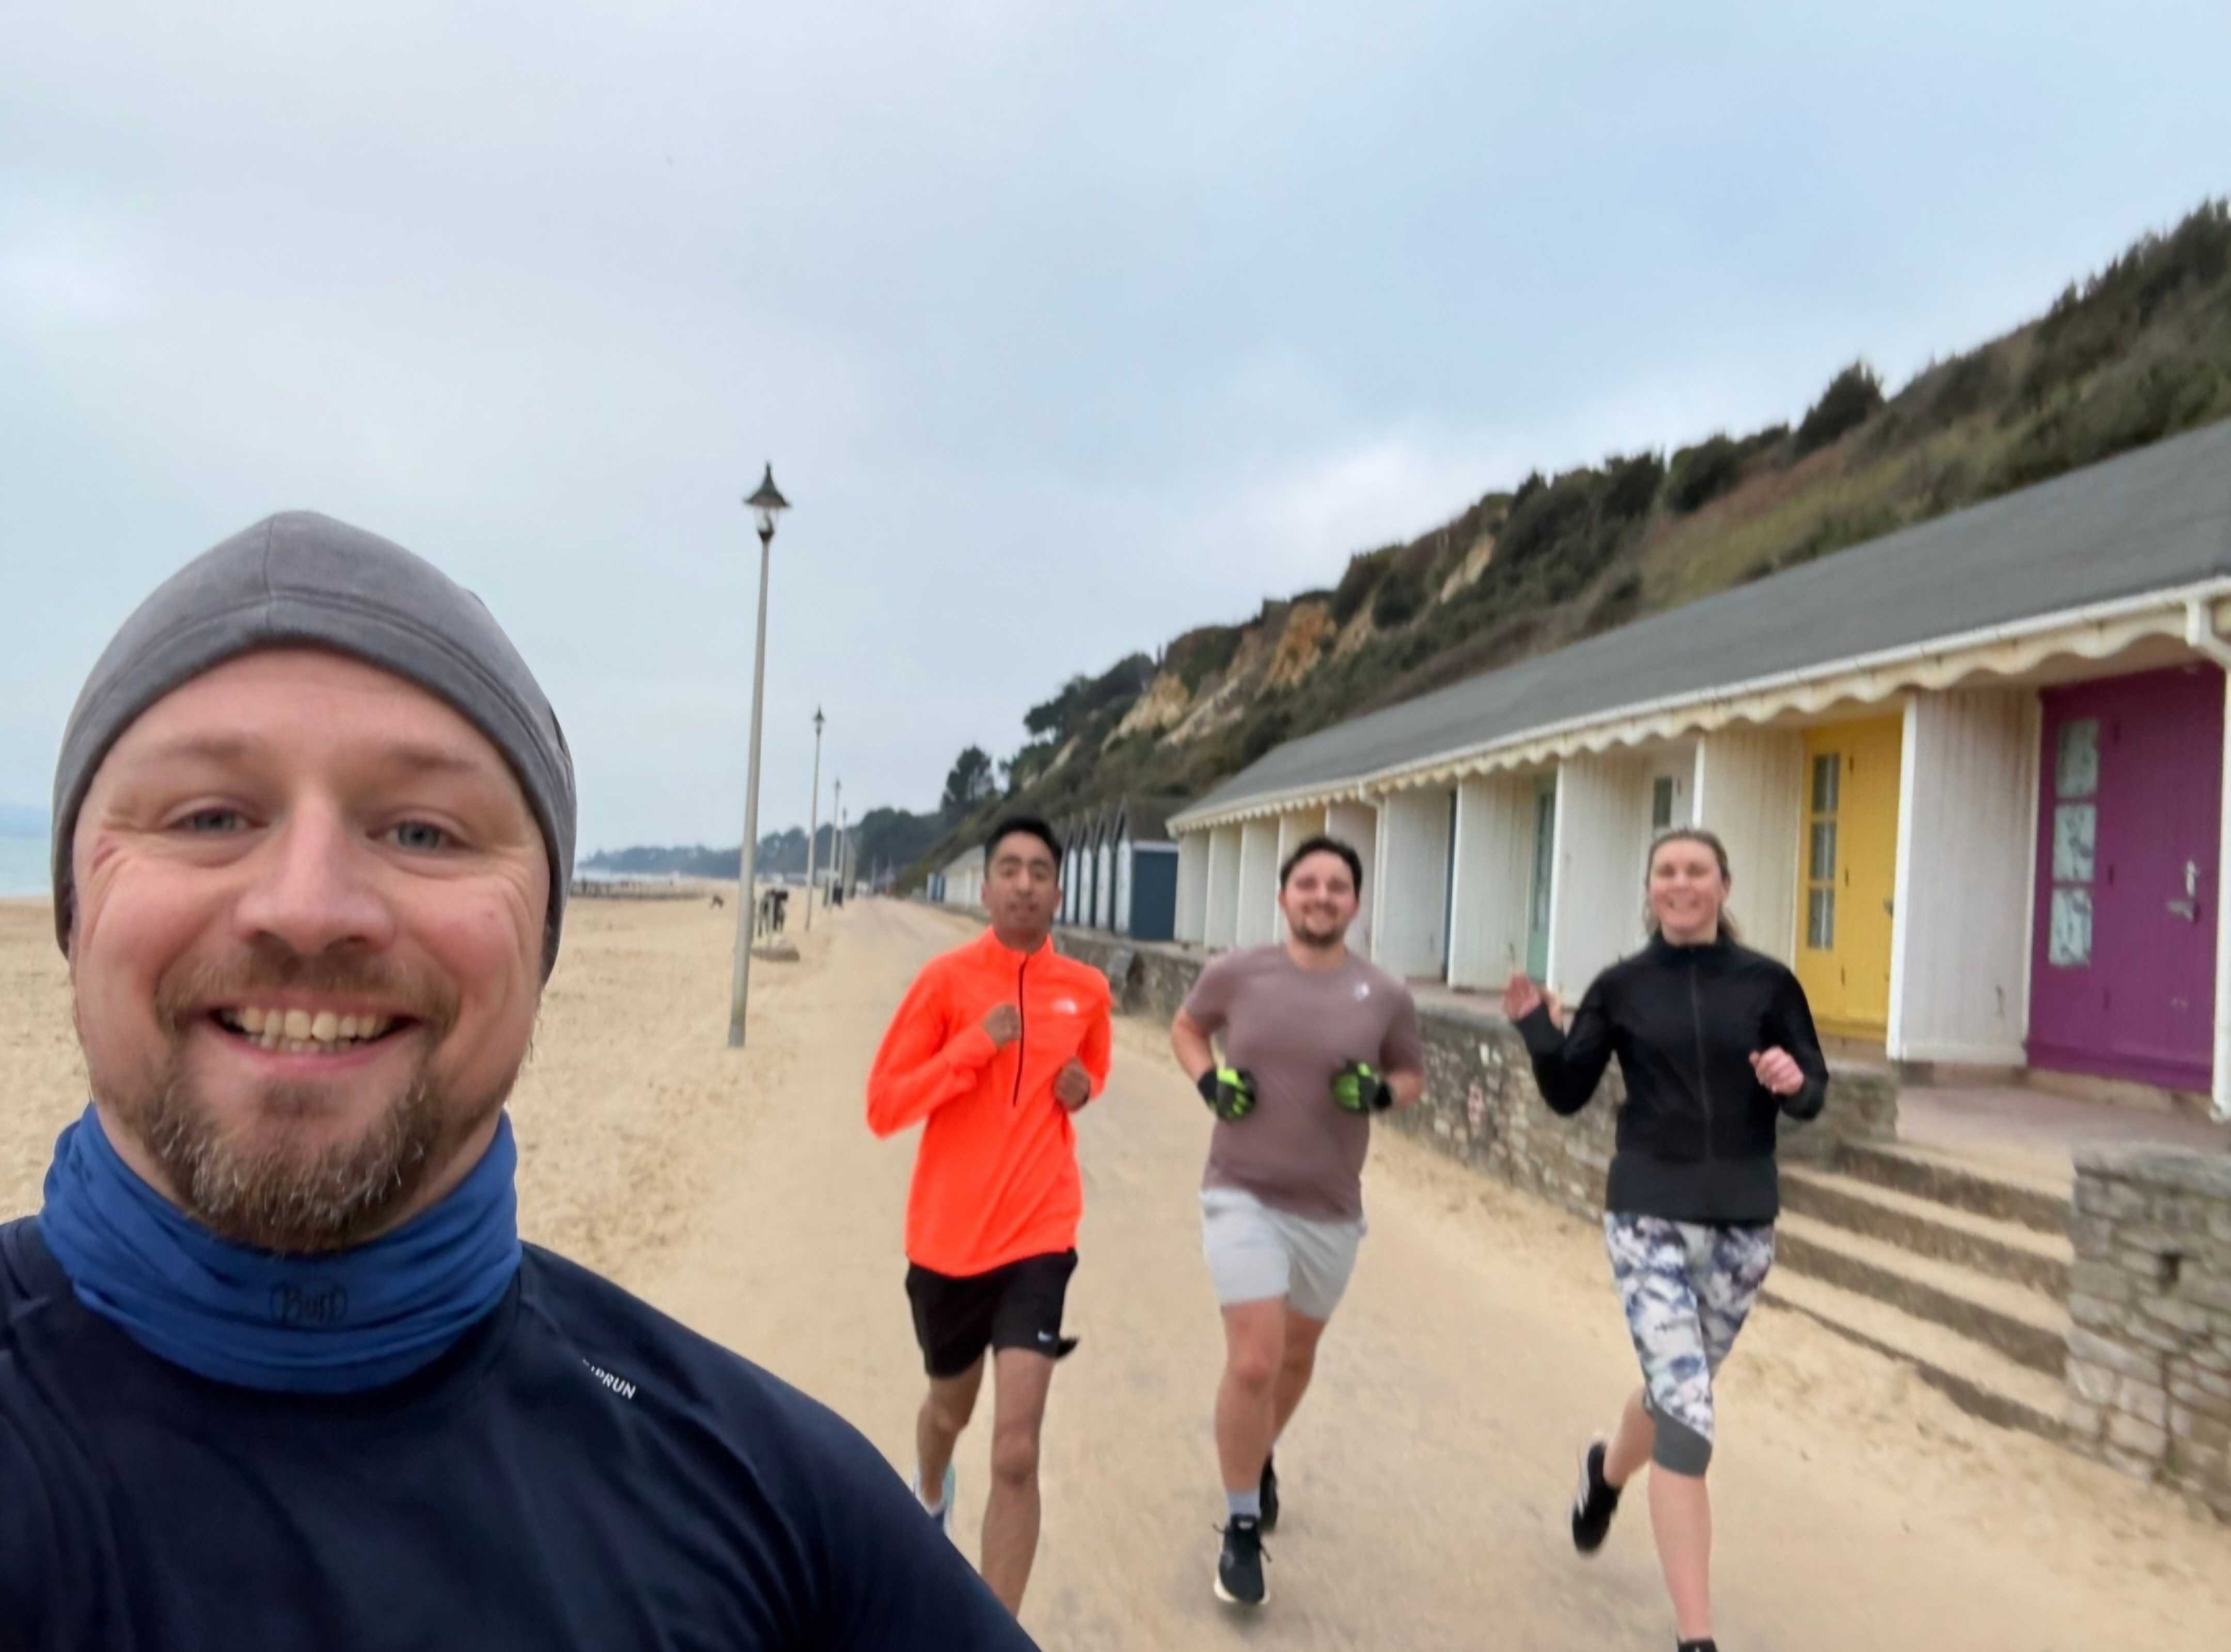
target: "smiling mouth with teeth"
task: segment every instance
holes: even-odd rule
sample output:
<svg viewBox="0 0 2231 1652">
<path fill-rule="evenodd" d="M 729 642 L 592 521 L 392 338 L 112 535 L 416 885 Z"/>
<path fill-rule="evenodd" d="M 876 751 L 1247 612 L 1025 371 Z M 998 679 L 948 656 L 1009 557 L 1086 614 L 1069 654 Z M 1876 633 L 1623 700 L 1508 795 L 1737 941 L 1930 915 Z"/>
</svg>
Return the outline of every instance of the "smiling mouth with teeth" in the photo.
<svg viewBox="0 0 2231 1652">
<path fill-rule="evenodd" d="M 211 1016 L 222 1029 L 268 1051 L 289 1054 L 335 1054 L 359 1048 L 389 1036 L 403 1023 L 400 1017 L 378 1014 L 341 1014 L 330 1010 L 279 1010 L 220 1008 Z"/>
</svg>

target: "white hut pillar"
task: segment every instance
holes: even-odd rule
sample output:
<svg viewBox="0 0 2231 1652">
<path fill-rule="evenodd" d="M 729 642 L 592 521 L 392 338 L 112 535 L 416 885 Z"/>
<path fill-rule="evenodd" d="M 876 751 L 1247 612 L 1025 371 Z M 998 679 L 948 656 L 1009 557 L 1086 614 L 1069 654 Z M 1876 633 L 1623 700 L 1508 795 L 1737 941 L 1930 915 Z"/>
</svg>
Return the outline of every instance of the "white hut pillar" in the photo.
<svg viewBox="0 0 2231 1652">
<path fill-rule="evenodd" d="M 1228 949 L 1236 944 L 1240 898 L 1242 829 L 1236 825 L 1217 827 L 1212 835 L 1209 861 L 1207 903 L 1205 943 L 1211 950 Z"/>
<path fill-rule="evenodd" d="M 1356 918 L 1351 925 L 1348 941 L 1351 949 L 1364 957 L 1373 957 L 1374 920 L 1377 904 L 1378 810 L 1371 803 L 1343 801 L 1329 806 L 1322 826 L 1327 835 L 1350 845 L 1361 857 L 1366 874 Z"/>
<path fill-rule="evenodd" d="M 1382 967 L 1407 978 L 1442 978 L 1446 972 L 1453 789 L 1427 785 L 1389 794 L 1383 809 L 1381 891 L 1374 956 Z"/>
<path fill-rule="evenodd" d="M 1999 1067 L 2025 1063 L 2038 802 L 2040 716 L 2036 695 L 2027 689 L 1983 689 L 1918 694 L 1907 703 L 1903 742 L 1886 1051 L 1892 1060 Z"/>
<path fill-rule="evenodd" d="M 1236 945 L 1245 947 L 1270 944 L 1277 936 L 1276 886 L 1277 852 L 1279 828 L 1277 820 L 1265 818 L 1248 821 L 1241 829 Z"/>
<path fill-rule="evenodd" d="M 1206 941 L 1208 903 L 1208 874 L 1212 833 L 1191 829 L 1178 836 L 1178 867 L 1174 921 L 1175 939 L 1184 944 L 1200 945 Z"/>
<path fill-rule="evenodd" d="M 1735 727 L 1705 735 L 1696 750 L 1695 823 L 1717 835 L 1728 850 L 1734 881 L 1728 909 L 1745 945 L 1789 965 L 1794 962 L 1797 916 L 1797 876 L 1803 830 L 1805 770 L 1803 738 L 1794 731 Z"/>
<path fill-rule="evenodd" d="M 1452 986 L 1483 989 L 1497 988 L 1525 962 L 1535 819 L 1535 778 L 1531 776 L 1496 775 L 1466 779 L 1458 789 L 1452 920 L 1449 946 L 1449 980 Z"/>
</svg>

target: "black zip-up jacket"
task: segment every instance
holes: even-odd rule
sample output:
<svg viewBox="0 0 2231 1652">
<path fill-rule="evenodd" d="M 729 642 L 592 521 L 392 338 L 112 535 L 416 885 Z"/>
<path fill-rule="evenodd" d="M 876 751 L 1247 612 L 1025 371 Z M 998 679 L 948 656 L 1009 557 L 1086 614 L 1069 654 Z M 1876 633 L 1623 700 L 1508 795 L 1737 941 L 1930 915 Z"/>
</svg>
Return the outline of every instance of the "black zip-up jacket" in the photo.
<svg viewBox="0 0 2231 1652">
<path fill-rule="evenodd" d="M 1780 1211 L 1775 1153 L 1777 1118 L 1813 1119 L 1823 1107 L 1828 1075 L 1807 1000 L 1794 975 L 1780 962 L 1723 939 L 1699 945 L 1675 945 L 1654 936 L 1644 950 L 1605 970 L 1593 983 L 1564 1032 L 1539 1008 L 1518 1023 L 1544 1100 L 1559 1115 L 1574 1115 L 1591 1100 L 1611 1057 L 1618 1056 L 1626 1087 L 1607 1192 L 1607 1210 L 1697 1223 L 1735 1225 L 1772 1222 Z M 1756 1082 L 1749 1056 L 1778 1046 L 1794 1059 L 1806 1077 L 1800 1092 L 1781 1099 Z"/>
</svg>

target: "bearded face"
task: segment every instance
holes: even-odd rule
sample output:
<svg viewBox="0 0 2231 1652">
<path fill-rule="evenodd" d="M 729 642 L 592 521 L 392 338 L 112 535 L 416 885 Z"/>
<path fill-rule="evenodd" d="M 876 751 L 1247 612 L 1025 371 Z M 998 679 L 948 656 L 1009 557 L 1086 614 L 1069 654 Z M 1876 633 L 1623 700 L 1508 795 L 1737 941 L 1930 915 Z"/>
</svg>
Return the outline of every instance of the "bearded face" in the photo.
<svg viewBox="0 0 2231 1652">
<path fill-rule="evenodd" d="M 1329 851 L 1309 855 L 1292 867 L 1278 898 L 1290 936 L 1304 945 L 1327 951 L 1341 945 L 1359 909 L 1360 899 L 1352 872 L 1342 856 Z"/>
<path fill-rule="evenodd" d="M 90 788 L 74 838 L 71 966 L 77 1028 L 107 1133 L 136 1171 L 218 1235 L 276 1252 L 307 1253 L 348 1247 L 394 1226 L 446 1192 L 480 1157 L 526 1054 L 539 999 L 548 859 L 524 795 L 495 746 L 443 701 L 375 668 L 314 649 L 254 654 L 213 669 L 156 704 L 118 740 Z"/>
</svg>

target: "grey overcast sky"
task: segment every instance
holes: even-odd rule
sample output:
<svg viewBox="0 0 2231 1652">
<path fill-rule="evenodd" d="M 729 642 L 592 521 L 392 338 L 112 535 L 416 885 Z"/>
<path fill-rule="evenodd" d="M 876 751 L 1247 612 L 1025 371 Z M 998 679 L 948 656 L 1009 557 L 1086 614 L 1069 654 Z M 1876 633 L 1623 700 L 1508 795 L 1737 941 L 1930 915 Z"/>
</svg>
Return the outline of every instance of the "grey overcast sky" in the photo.
<svg viewBox="0 0 2231 1652">
<path fill-rule="evenodd" d="M 804 819 L 816 702 L 850 801 L 928 806 L 963 744 L 1012 752 L 1025 709 L 1076 673 L 1336 574 L 1348 552 L 1419 530 L 1524 472 L 1796 416 L 1840 364 L 1864 353 L 1892 380 L 2042 309 L 2066 281 L 2231 184 L 2231 10 L 2219 0 L 1626 3 L 944 3 L 386 0 L 377 7 L 0 1 L 0 807 L 41 804 L 75 687 L 116 623 L 188 555 L 278 507 L 324 509 L 428 554 L 484 597 L 537 668 L 567 726 L 581 771 L 584 847 L 736 839 L 740 816 L 756 553 L 740 502 L 768 458 L 796 507 L 776 539 L 762 823 Z"/>
</svg>

